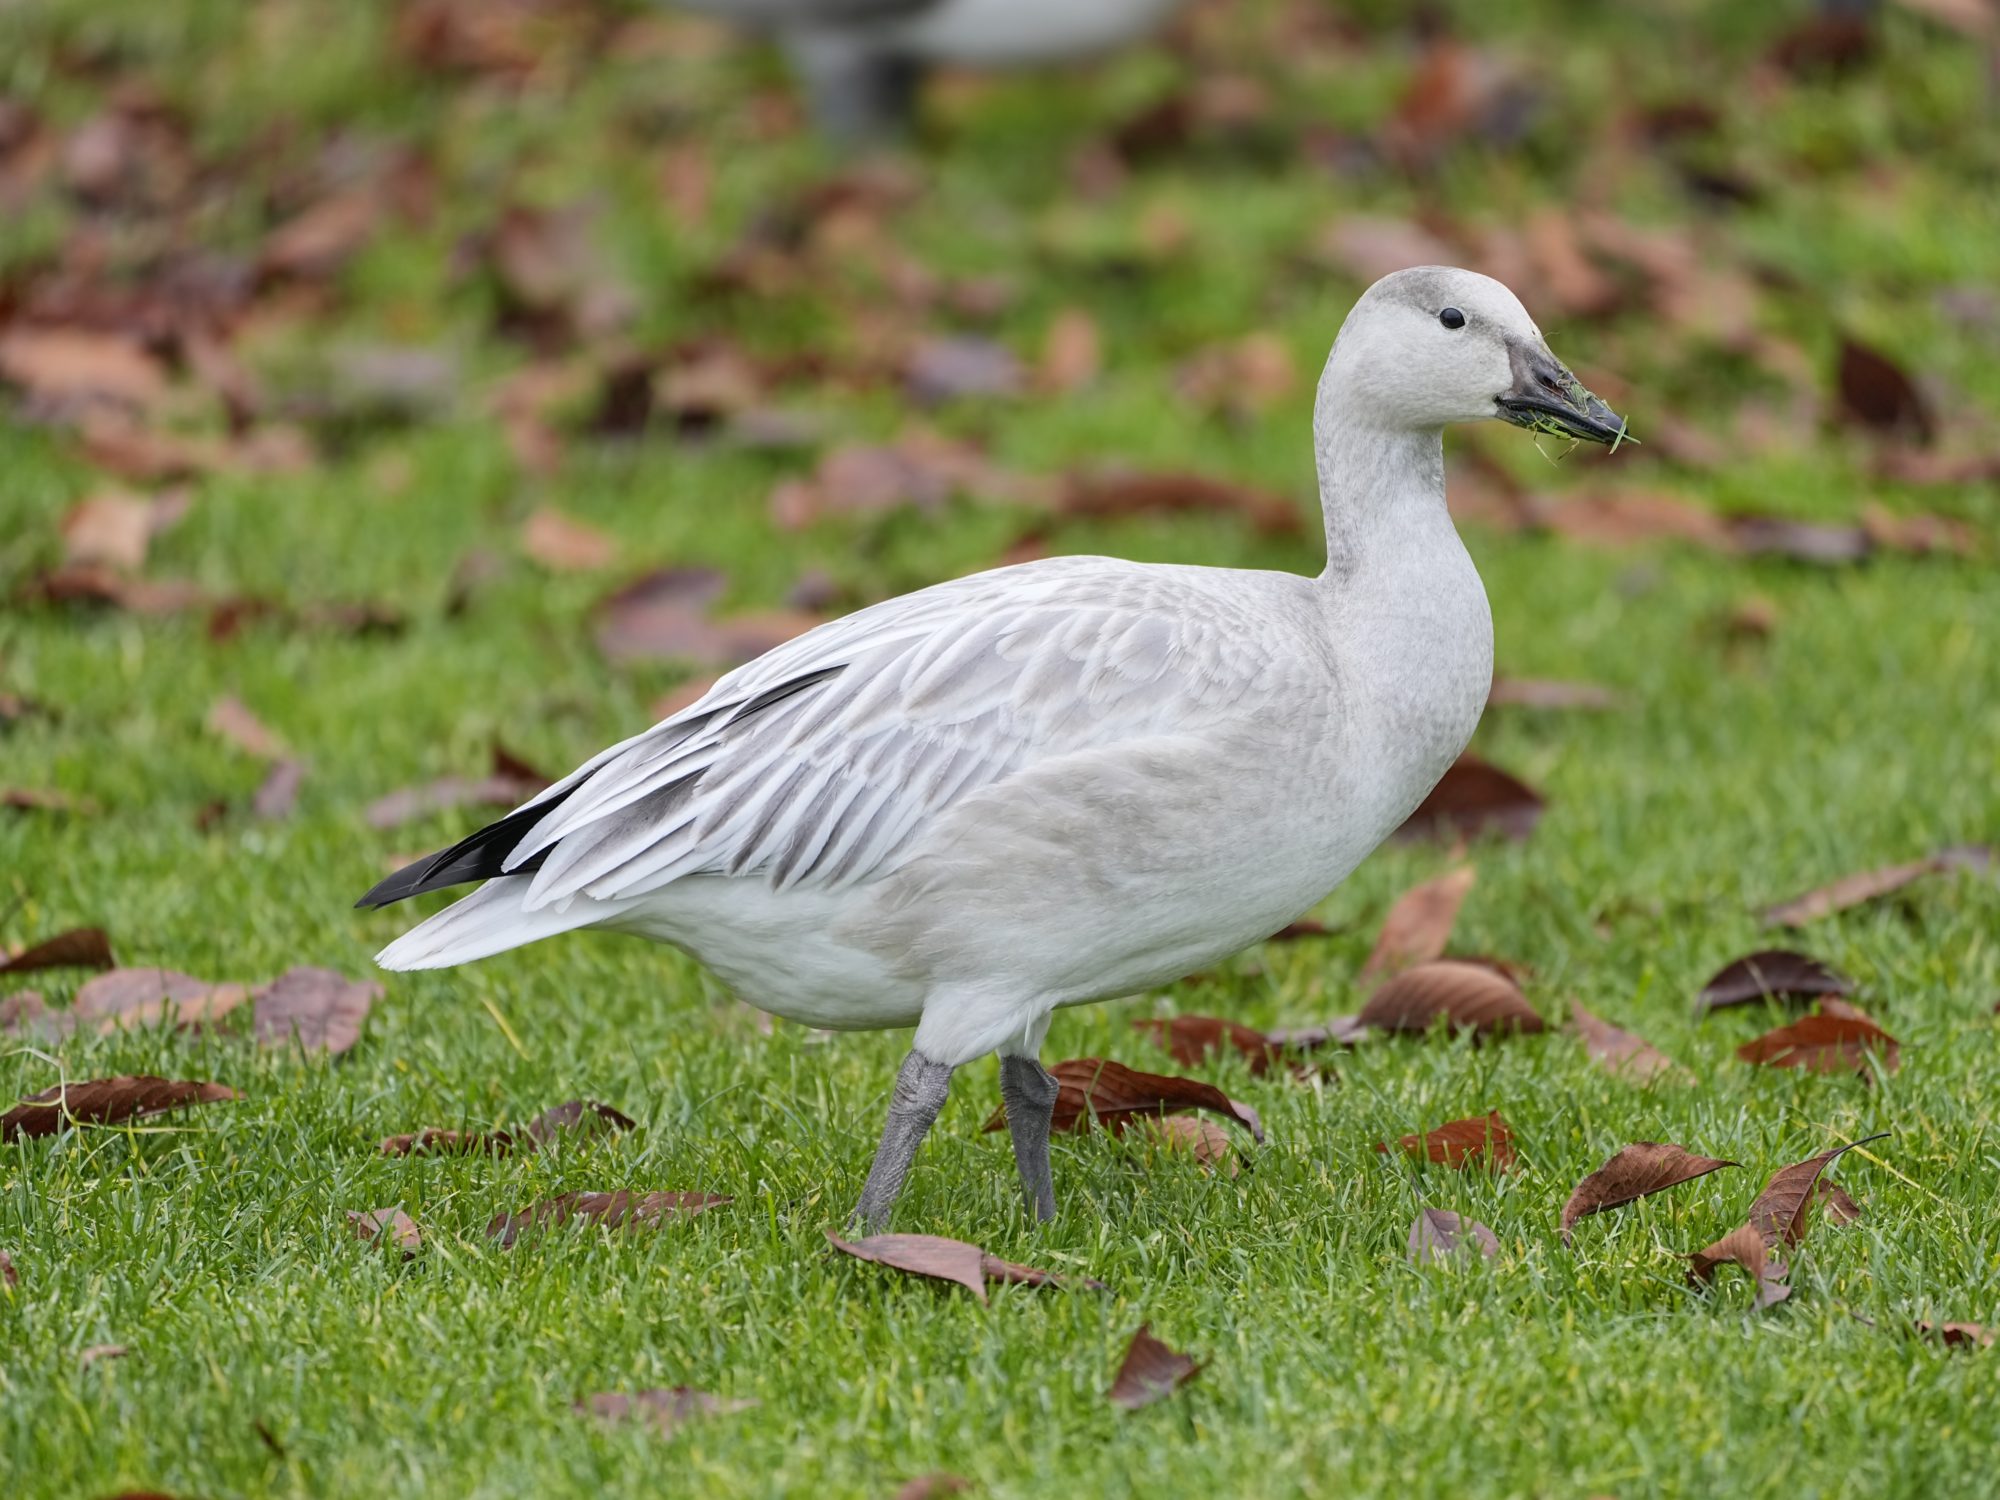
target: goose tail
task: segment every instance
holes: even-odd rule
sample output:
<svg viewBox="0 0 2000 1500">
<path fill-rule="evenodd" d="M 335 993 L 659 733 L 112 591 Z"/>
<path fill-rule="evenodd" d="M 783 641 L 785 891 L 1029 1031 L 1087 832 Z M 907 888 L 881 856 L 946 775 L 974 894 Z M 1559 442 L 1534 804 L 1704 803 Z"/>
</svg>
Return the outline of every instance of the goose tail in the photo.
<svg viewBox="0 0 2000 1500">
<path fill-rule="evenodd" d="M 594 925 L 627 905 L 579 899 L 556 908 L 524 909 L 523 902 L 532 876 L 493 878 L 471 893 L 406 932 L 376 955 L 375 962 L 385 970 L 400 971 L 445 968 L 477 960 L 567 931 Z"/>
</svg>

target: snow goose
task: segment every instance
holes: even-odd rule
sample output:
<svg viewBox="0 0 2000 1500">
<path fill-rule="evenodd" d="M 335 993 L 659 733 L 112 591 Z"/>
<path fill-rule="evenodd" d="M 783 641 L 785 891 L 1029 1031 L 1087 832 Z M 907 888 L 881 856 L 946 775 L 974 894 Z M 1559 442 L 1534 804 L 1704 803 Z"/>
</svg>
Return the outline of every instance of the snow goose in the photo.
<svg viewBox="0 0 2000 1500">
<path fill-rule="evenodd" d="M 1037 1059 L 1054 1008 L 1161 985 L 1267 936 L 1317 904 L 1414 809 L 1470 739 L 1491 684 L 1492 630 L 1486 594 L 1445 506 L 1441 427 L 1487 417 L 1614 444 L 1624 425 L 1553 356 L 1520 302 L 1500 283 L 1464 270 L 1425 267 L 1393 273 L 1365 292 L 1341 327 L 1318 387 L 1313 429 L 1328 556 L 1318 576 L 1078 557 L 1050 558 L 941 583 L 818 627 L 721 678 L 698 702 L 591 760 L 513 813 L 379 883 L 359 904 L 373 906 L 479 879 L 484 885 L 387 946 L 377 961 L 395 971 L 458 965 L 575 928 L 610 928 L 681 946 L 760 1008 L 819 1028 L 916 1028 L 854 1217 L 883 1224 L 957 1068 L 994 1051 L 1027 1206 L 1040 1219 L 1054 1214 L 1048 1135 L 1057 1085 Z"/>
<path fill-rule="evenodd" d="M 1185 0 L 676 0 L 682 6 L 775 35 L 805 87 L 815 116 L 831 136 L 855 140 L 891 132 L 907 123 L 923 68 L 939 64 L 987 68 L 1022 66 L 1088 56 L 1116 48 L 1147 34 Z"/>
</svg>

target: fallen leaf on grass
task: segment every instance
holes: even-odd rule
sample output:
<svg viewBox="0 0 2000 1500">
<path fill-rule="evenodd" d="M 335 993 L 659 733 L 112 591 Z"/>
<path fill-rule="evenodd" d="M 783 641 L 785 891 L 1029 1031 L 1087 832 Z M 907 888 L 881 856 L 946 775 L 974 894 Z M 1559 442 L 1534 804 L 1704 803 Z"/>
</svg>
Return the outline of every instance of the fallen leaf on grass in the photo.
<svg viewBox="0 0 2000 1500">
<path fill-rule="evenodd" d="M 1207 1109 L 1243 1124 L 1258 1142 L 1264 1141 L 1261 1121 L 1254 1107 L 1233 1100 L 1210 1084 L 1194 1079 L 1144 1073 L 1114 1062 L 1091 1057 L 1059 1061 L 1049 1070 L 1059 1084 L 1051 1128 L 1059 1132 L 1087 1131 L 1095 1120 L 1119 1135 L 1132 1118 L 1176 1113 L 1190 1109 Z M 983 1128 L 990 1133 L 1005 1127 L 1004 1107 L 988 1120 Z"/>
<path fill-rule="evenodd" d="M 1364 980 L 1380 975 L 1392 975 L 1439 958 L 1443 954 L 1462 902 L 1476 880 L 1475 867 L 1467 865 L 1415 887 L 1400 897 L 1391 909 L 1375 945 L 1357 977 Z"/>
<path fill-rule="evenodd" d="M 1840 414 L 1880 433 L 1900 434 L 1920 444 L 1928 444 L 1935 434 L 1935 422 L 1927 402 L 1908 375 L 1890 357 L 1850 337 L 1844 337 L 1840 348 L 1837 378 Z"/>
<path fill-rule="evenodd" d="M 78 1357 L 81 1368 L 88 1368 L 104 1360 L 126 1358 L 131 1352 L 129 1346 L 113 1344 L 101 1344 L 87 1347 L 80 1351 Z"/>
<path fill-rule="evenodd" d="M 102 928 L 71 929 L 0 959 L 0 973 L 24 973 L 30 971 L 70 967 L 108 969 L 114 962 L 107 935 Z"/>
<path fill-rule="evenodd" d="M 414 1153 L 506 1155 L 517 1148 L 529 1152 L 547 1148 L 563 1137 L 585 1140 L 610 1131 L 638 1129 L 636 1122 L 613 1107 L 596 1100 L 574 1099 L 546 1110 L 518 1132 L 503 1130 L 479 1132 L 434 1128 L 386 1137 L 377 1148 L 386 1155 L 406 1155 Z"/>
<path fill-rule="evenodd" d="M 1590 682 L 1495 677 L 1489 692 L 1488 707 L 1520 707 L 1543 710 L 1610 710 L 1619 706 L 1619 698 L 1608 688 Z"/>
<path fill-rule="evenodd" d="M 135 573 L 143 566 L 156 529 L 154 503 L 138 496 L 116 493 L 87 496 L 66 511 L 60 523 L 65 562 L 76 565 L 99 565 Z"/>
<path fill-rule="evenodd" d="M 285 745 L 278 735 L 267 727 L 241 700 L 233 696 L 224 696 L 211 706 L 204 723 L 209 730 L 254 757 L 273 761 L 281 759 L 285 753 Z"/>
<path fill-rule="evenodd" d="M 10 1288 L 19 1285 L 19 1276 L 13 1260 L 6 1252 L 0 1250 L 0 1282 Z"/>
<path fill-rule="evenodd" d="M 1485 1164 L 1494 1170 L 1508 1170 L 1517 1160 L 1511 1129 L 1495 1110 L 1484 1117 L 1470 1117 L 1448 1122 L 1421 1135 L 1409 1134 L 1399 1137 L 1399 1144 L 1406 1153 L 1459 1169 L 1472 1164 Z M 1374 1150 L 1386 1153 L 1389 1149 L 1386 1143 L 1377 1142 Z"/>
<path fill-rule="evenodd" d="M 30 398 L 35 411 L 68 418 L 95 404 L 141 409 L 156 405 L 167 393 L 166 370 L 135 340 L 122 335 L 71 328 L 15 328 L 0 337 L 0 380 L 21 388 Z"/>
<path fill-rule="evenodd" d="M 416 1224 L 398 1206 L 364 1211 L 347 1211 L 346 1218 L 356 1237 L 372 1246 L 393 1245 L 399 1248 L 405 1260 L 414 1258 L 422 1244 L 421 1233 Z"/>
<path fill-rule="evenodd" d="M 1071 478 L 1057 506 L 1063 516 L 1118 519 L 1139 516 L 1205 513 L 1242 516 L 1264 535 L 1291 536 L 1304 530 L 1299 508 L 1286 499 L 1233 483 L 1193 474 L 1163 472 Z"/>
<path fill-rule="evenodd" d="M 256 817 L 268 821 L 281 820 L 290 816 L 294 809 L 307 772 L 306 764 L 294 759 L 285 759 L 273 765 L 260 782 L 251 799 L 251 810 Z"/>
<path fill-rule="evenodd" d="M 910 351 L 902 372 L 907 392 L 919 405 L 932 406 L 969 397 L 1003 397 L 1018 394 L 1024 383 L 1023 365 L 1011 351 L 991 339 L 969 335 L 924 338 Z"/>
<path fill-rule="evenodd" d="M 437 812 L 463 806 L 517 807 L 547 788 L 550 780 L 522 764 L 503 748 L 494 746 L 492 770 L 483 778 L 449 776 L 389 793 L 368 805 L 362 814 L 372 828 L 390 830 Z"/>
<path fill-rule="evenodd" d="M 1399 840 L 1426 838 L 1446 843 L 1493 833 L 1515 841 L 1526 839 L 1540 819 L 1546 803 L 1540 794 L 1510 774 L 1468 752 L 1463 753 L 1393 836 Z"/>
<path fill-rule="evenodd" d="M 1717 1266 L 1727 1263 L 1737 1264 L 1752 1277 L 1757 1287 L 1756 1305 L 1760 1308 L 1771 1306 L 1789 1297 L 1791 1290 L 1782 1280 L 1787 1269 L 1783 1262 L 1771 1256 L 1770 1250 L 1754 1228 L 1744 1224 L 1707 1247 L 1690 1255 L 1689 1282 L 1711 1283 Z"/>
<path fill-rule="evenodd" d="M 1673 1143 L 1637 1142 L 1622 1149 L 1578 1183 L 1561 1211 L 1560 1238 L 1568 1245 L 1575 1222 L 1583 1217 L 1625 1204 L 1739 1163 L 1694 1154 Z"/>
<path fill-rule="evenodd" d="M 1497 1237 L 1488 1225 L 1464 1218 L 1456 1212 L 1424 1206 L 1412 1225 L 1408 1238 L 1407 1255 L 1412 1264 L 1445 1264 L 1474 1253 L 1488 1259 L 1496 1258 L 1501 1250 Z"/>
<path fill-rule="evenodd" d="M 946 1496 L 962 1493 L 969 1488 L 969 1482 L 958 1475 L 940 1472 L 916 1476 L 908 1480 L 895 1491 L 892 1500 L 940 1500 Z"/>
<path fill-rule="evenodd" d="M 1238 1176 L 1240 1169 L 1230 1137 L 1222 1128 L 1204 1119 L 1186 1114 L 1159 1118 L 1146 1118 L 1146 1129 L 1170 1152 L 1186 1152 L 1205 1170 L 1221 1164 L 1230 1176 Z"/>
<path fill-rule="evenodd" d="M 1373 1029 L 1357 1016 L 1337 1016 L 1317 1025 L 1272 1029 L 1265 1037 L 1272 1045 L 1291 1050 L 1311 1050 L 1330 1045 L 1353 1047 L 1373 1035 Z"/>
<path fill-rule="evenodd" d="M 1870 1019 L 1849 1007 L 1850 1014 L 1818 1013 L 1765 1033 L 1737 1049 L 1737 1056 L 1745 1062 L 1781 1068 L 1799 1068 L 1816 1073 L 1867 1072 L 1869 1055 L 1879 1055 L 1884 1072 L 1893 1073 L 1900 1067 L 1900 1044 Z"/>
<path fill-rule="evenodd" d="M 172 1080 L 150 1075 L 130 1075 L 58 1085 L 24 1099 L 0 1118 L 0 1140 L 43 1137 L 57 1134 L 67 1123 L 106 1124 L 157 1114 L 195 1104 L 238 1100 L 244 1097 L 235 1090 L 213 1082 Z"/>
<path fill-rule="evenodd" d="M 1900 890 L 1926 875 L 1957 870 L 1984 872 L 1993 864 L 1993 851 L 1987 846 L 1971 845 L 1945 849 L 1924 859 L 1856 873 L 1764 910 L 1760 916 L 1767 924 L 1798 927 Z"/>
<path fill-rule="evenodd" d="M 87 799 L 53 789 L 7 787 L 0 789 L 0 805 L 14 811 L 27 812 L 42 812 L 66 815 L 85 815 L 98 811 L 96 805 Z"/>
<path fill-rule="evenodd" d="M 1819 960 L 1793 950 L 1773 949 L 1752 953 L 1727 964 L 1705 984 L 1697 999 L 1697 1010 L 1703 1013 L 1766 999 L 1804 1000 L 1853 994 L 1854 982 Z"/>
<path fill-rule="evenodd" d="M 1142 1324 L 1133 1337 L 1107 1394 L 1108 1401 L 1129 1411 L 1139 1409 L 1165 1397 L 1199 1373 L 1203 1366 L 1186 1355 L 1173 1350 L 1151 1334 L 1149 1324 Z"/>
<path fill-rule="evenodd" d="M 572 1192 L 536 1204 L 515 1214 L 499 1214 L 487 1225 L 487 1237 L 497 1239 L 502 1248 L 511 1247 L 525 1230 L 562 1224 L 574 1217 L 585 1217 L 608 1227 L 655 1225 L 669 1218 L 695 1216 L 706 1210 L 734 1202 L 732 1197 L 690 1192 L 669 1191 L 640 1194 L 621 1190 L 612 1192 Z"/>
<path fill-rule="evenodd" d="M 1591 1059 L 1609 1073 L 1642 1083 L 1665 1077 L 1675 1077 L 1691 1081 L 1693 1075 L 1638 1034 L 1617 1027 L 1597 1016 L 1578 1003 L 1572 1002 L 1570 1008 L 1572 1024 L 1584 1041 Z"/>
<path fill-rule="evenodd" d="M 987 1282 L 1035 1286 L 1076 1284 L 1100 1290 L 1103 1284 L 1089 1277 L 1068 1277 L 1000 1259 L 974 1244 L 944 1237 L 918 1234 L 881 1234 L 848 1241 L 828 1231 L 827 1239 L 837 1249 L 850 1256 L 911 1274 L 955 1283 L 971 1291 L 980 1302 L 985 1303 Z"/>
<path fill-rule="evenodd" d="M 1838 1225 L 1856 1222 L 1863 1216 L 1863 1207 L 1839 1186 L 1829 1181 L 1821 1180 L 1816 1186 L 1815 1195 L 1821 1206 L 1821 1210 L 1829 1222 Z"/>
<path fill-rule="evenodd" d="M 532 560 L 553 571 L 590 571 L 608 567 L 619 558 L 619 545 L 616 538 L 545 504 L 532 513 L 523 524 L 521 531 L 521 549 Z"/>
<path fill-rule="evenodd" d="M 1424 1033 L 1442 1019 L 1455 1031 L 1470 1031 L 1482 1036 L 1513 1032 L 1539 1033 L 1546 1025 L 1510 978 L 1481 964 L 1441 959 L 1411 968 L 1384 983 L 1364 1004 L 1357 1019 L 1362 1023 L 1386 1031 Z"/>
<path fill-rule="evenodd" d="M 1995 1334 L 1983 1325 L 1969 1322 L 1934 1322 L 1930 1320 L 1916 1320 L 1912 1325 L 1921 1336 L 1936 1338 L 1947 1347 L 1989 1347 L 1995 1342 Z"/>
<path fill-rule="evenodd" d="M 734 667 L 822 623 L 819 615 L 782 609 L 711 619 L 707 606 L 724 586 L 720 575 L 705 569 L 668 569 L 652 572 L 614 592 L 597 605 L 596 643 L 610 661 L 677 660 L 717 667 Z"/>
<path fill-rule="evenodd" d="M 295 966 L 256 994 L 253 1012 L 253 1031 L 259 1046 L 286 1047 L 295 1039 L 306 1050 L 338 1055 L 351 1049 L 358 1041 L 362 1025 L 373 1001 L 382 995 L 382 986 L 374 981 L 353 981 L 334 970 L 310 966 Z"/>
<path fill-rule="evenodd" d="M 1746 1227 L 1758 1234 L 1768 1246 L 1795 1245 L 1803 1238 L 1816 1187 L 1824 1170 L 1847 1151 L 1886 1136 L 1886 1131 L 1847 1144 L 1774 1172 L 1752 1207 Z"/>
<path fill-rule="evenodd" d="M 1255 1029 L 1223 1018 L 1198 1015 L 1181 1015 L 1169 1019 L 1143 1018 L 1133 1020 L 1133 1027 L 1147 1033 L 1182 1066 L 1200 1066 L 1213 1054 L 1229 1046 L 1245 1057 L 1252 1075 L 1263 1076 L 1274 1063 L 1282 1060 L 1280 1047 Z"/>
<path fill-rule="evenodd" d="M 638 1129 L 636 1121 L 615 1108 L 596 1100 L 574 1099 L 548 1109 L 525 1127 L 523 1133 L 535 1147 L 545 1148 L 566 1137 L 585 1139 L 603 1133 Z"/>
<path fill-rule="evenodd" d="M 85 983 L 76 993 L 68 1014 L 75 1022 L 96 1021 L 100 1034 L 169 1021 L 188 1028 L 212 1023 L 229 1013 L 251 995 L 248 985 L 207 981 L 161 968 L 115 968 Z"/>
<path fill-rule="evenodd" d="M 726 1399 L 686 1386 L 643 1390 L 632 1394 L 613 1392 L 597 1393 L 575 1404 L 575 1411 L 608 1421 L 643 1421 L 662 1435 L 667 1435 L 692 1418 L 726 1414 L 754 1408 L 761 1403 L 751 1399 Z"/>
<path fill-rule="evenodd" d="M 428 1128 L 417 1132 L 389 1136 L 379 1141 L 378 1150 L 386 1155 L 433 1154 L 482 1154 L 505 1155 L 514 1148 L 513 1137 L 506 1131 L 475 1132 L 436 1128 Z"/>
<path fill-rule="evenodd" d="M 1051 322 L 1044 337 L 1036 370 L 1037 383 L 1043 391 L 1058 394 L 1074 392 L 1094 382 L 1102 369 L 1102 339 L 1098 325 L 1087 310 L 1077 307 L 1070 307 L 1060 311 Z"/>
</svg>

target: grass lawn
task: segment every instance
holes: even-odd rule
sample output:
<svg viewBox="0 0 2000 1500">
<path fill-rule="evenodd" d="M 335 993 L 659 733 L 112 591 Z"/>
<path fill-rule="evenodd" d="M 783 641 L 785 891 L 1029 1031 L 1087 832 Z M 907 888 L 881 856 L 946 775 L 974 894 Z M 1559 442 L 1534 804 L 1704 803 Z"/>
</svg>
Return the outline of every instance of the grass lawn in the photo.
<svg viewBox="0 0 2000 1500">
<path fill-rule="evenodd" d="M 1757 1006 L 1695 1021 L 1693 995 L 1721 963 L 1774 940 L 1756 909 L 1850 871 L 2000 836 L 1999 486 L 1882 482 L 1865 439 L 1819 417 L 1843 329 L 1920 376 L 1950 444 L 1993 435 L 2000 397 L 1994 132 L 1978 47 L 1893 6 L 1870 58 L 1831 76 L 1765 62 L 1780 22 L 1731 5 L 1668 6 L 1642 23 L 1531 3 L 1452 7 L 1466 43 L 1527 70 L 1541 104 L 1523 140 L 1453 143 L 1422 173 L 1342 164 L 1394 106 L 1417 52 L 1379 5 L 1295 34 L 1308 5 L 1199 6 L 1197 53 L 1266 92 L 1253 129 L 1142 153 L 1094 197 L 1074 190 L 1073 153 L 1201 75 L 1187 50 L 1139 52 L 1085 75 L 941 89 L 912 199 L 860 229 L 854 276 L 725 298 L 702 278 L 764 206 L 833 170 L 783 114 L 772 60 L 675 25 L 522 84 L 413 63 L 385 4 L 43 4 L 0 16 L 0 89 L 65 132 L 142 78 L 244 184 L 180 232 L 241 252 L 296 204 L 265 193 L 337 131 L 428 151 L 437 195 L 242 336 L 283 420 L 311 435 L 313 461 L 281 472 L 205 471 L 144 569 L 225 595 L 393 603 L 406 628 L 359 635 L 270 616 L 217 640 L 203 617 L 35 603 L 69 506 L 108 485 L 62 425 L 0 424 L 0 690 L 46 707 L 0 726 L 0 786 L 65 792 L 86 812 L 0 811 L 0 943 L 102 924 L 123 962 L 256 982 L 306 962 L 355 975 L 421 911 L 350 909 L 392 862 L 476 827 L 478 808 L 380 832 L 361 810 L 400 785 L 484 770 L 494 739 L 554 772 L 642 726 L 685 667 L 608 664 L 592 643 L 593 602 L 644 567 L 702 563 L 727 573 L 729 609 L 771 609 L 812 569 L 850 606 L 993 563 L 1034 518 L 991 499 L 777 526 L 766 501 L 813 453 L 569 431 L 554 465 L 524 468 L 485 392 L 531 358 L 454 259 L 505 203 L 592 200 L 602 249 L 638 299 L 621 334 L 643 348 L 709 335 L 802 365 L 781 392 L 841 443 L 925 422 L 1030 475 L 1114 460 L 1261 485 L 1310 512 L 1310 381 L 1363 278 L 1314 249 L 1343 215 L 1448 220 L 1458 243 L 1571 207 L 1694 232 L 1762 340 L 1804 358 L 1792 385 L 1749 344 L 1638 304 L 1541 319 L 1552 343 L 1647 434 L 1671 423 L 1712 435 L 1719 461 L 1649 447 L 1546 466 L 1523 433 L 1454 434 L 1447 453 L 1560 499 L 1615 489 L 1832 523 L 1877 506 L 1967 522 L 1973 551 L 1823 567 L 1655 541 L 1608 549 L 1555 533 L 1468 525 L 1508 675 L 1603 683 L 1612 712 L 1489 711 L 1475 747 L 1550 799 L 1527 841 L 1481 843 L 1453 948 L 1528 964 L 1527 995 L 1554 1022 L 1574 1000 L 1659 1044 L 1699 1080 L 1639 1088 L 1602 1073 L 1565 1029 L 1502 1042 L 1393 1038 L 1330 1057 L 1338 1079 L 1254 1078 L 1234 1055 L 1195 1070 L 1261 1111 L 1268 1140 L 1230 1177 L 1132 1135 L 1056 1137 L 1057 1223 L 1024 1223 L 990 1061 L 965 1069 L 911 1179 L 895 1227 L 976 1240 L 1003 1257 L 1101 1278 L 1106 1291 L 994 1288 L 990 1301 L 837 1256 L 826 1243 L 857 1195 L 906 1038 L 767 1025 L 685 957 L 619 937 L 571 936 L 454 972 L 389 976 L 358 1047 L 334 1060 L 174 1030 L 0 1041 L 0 1103 L 68 1079 L 146 1072 L 229 1083 L 241 1102 L 0 1146 L 0 1241 L 20 1279 L 0 1289 L 0 1492 L 23 1496 L 890 1494 L 911 1475 L 947 1470 L 984 1495 L 1905 1496 L 1988 1493 L 2000 1422 L 1991 1350 L 1946 1348 L 1905 1332 L 1914 1318 L 1999 1322 L 2000 885 L 1944 874 L 1790 936 L 1861 983 L 1860 1002 L 1905 1044 L 1901 1071 L 1867 1079 L 1745 1066 L 1734 1048 L 1781 1018 Z M 1296 1026 L 1358 1008 L 1357 971 L 1392 900 L 1457 857 L 1421 843 L 1378 852 L 1319 911 L 1333 935 L 1259 948 L 1168 990 L 1063 1013 L 1044 1053 L 1182 1072 L 1130 1023 L 1179 1011 Z M 894 382 L 859 376 L 881 322 L 967 327 L 1034 362 L 1051 321 L 1083 307 L 1102 333 L 1103 373 L 1073 393 L 961 398 L 913 420 Z M 1787 1302 L 1759 1312 L 1742 1277 L 1691 1290 L 1682 1257 L 1731 1229 L 1776 1168 L 1879 1130 L 1833 1170 L 1865 1214 L 1798 1247 Z M 1048 550 L 1318 571 L 1318 539 L 1196 515 L 1057 521 Z M 379 1138 L 428 1126 L 485 1129 L 582 1095 L 623 1108 L 641 1127 L 616 1139 L 503 1158 L 382 1156 Z M 412 421 L 320 405 L 317 358 L 346 341 L 451 350 L 457 375 Z M 577 1226 L 494 1247 L 487 1221 L 562 1191 L 618 1188 L 732 1194 L 729 1207 L 633 1235 Z M 1743 1164 L 1555 1234 L 1572 1184 L 1635 1140 L 1671 1141 Z M 1663 156 L 1603 122 L 1699 95 L 1722 115 L 1701 149 L 1757 183 L 1755 201 L 1695 208 Z M 1290 389 L 1218 415 L 1185 394 L 1187 361 L 1260 330 L 1291 356 Z M 1515 1171 L 1419 1169 L 1374 1142 L 1497 1108 L 1518 1133 Z M 224 695 L 239 697 L 309 765 L 295 812 L 267 821 L 244 809 L 266 768 L 203 726 Z M 45 277 L 88 214 L 53 185 L 29 193 L 0 225 L 0 283 Z M 589 1393 L 684 1385 L 759 1404 L 660 1434 L 577 1415 Z M 1103 1396 L 1139 1324 L 1205 1364 L 1173 1398 L 1128 1415 Z M 521 521 L 548 503 L 617 539 L 611 567 L 555 574 L 519 554 Z M 1492 1225 L 1501 1254 L 1453 1268 L 1411 1266 L 1404 1247 L 1419 1196 Z M 997 312 L 915 309 L 880 274 L 884 242 L 946 281 L 1009 280 Z M 343 1214 L 400 1203 L 425 1233 L 408 1263 L 358 1243 Z M 676 221 L 662 181 L 707 172 L 705 214 Z M 453 570 L 482 548 L 496 567 L 453 608 Z M 26 976 L 58 1006 L 86 974 Z"/>
</svg>

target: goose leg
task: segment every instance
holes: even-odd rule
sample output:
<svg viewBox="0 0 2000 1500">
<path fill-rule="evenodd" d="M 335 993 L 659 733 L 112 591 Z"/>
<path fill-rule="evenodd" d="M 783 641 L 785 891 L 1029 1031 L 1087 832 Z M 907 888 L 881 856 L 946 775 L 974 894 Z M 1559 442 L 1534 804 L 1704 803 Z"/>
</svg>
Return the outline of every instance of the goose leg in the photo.
<svg viewBox="0 0 2000 1500">
<path fill-rule="evenodd" d="M 850 1223 L 871 1233 L 885 1228 L 919 1146 L 946 1101 L 953 1067 L 931 1061 L 913 1048 L 899 1070 L 881 1142 Z"/>
<path fill-rule="evenodd" d="M 853 144 L 892 139 L 908 128 L 914 112 L 920 70 L 913 60 L 879 50 L 865 40 L 814 29 L 797 32 L 788 39 L 789 58 L 801 81 L 819 126 L 838 142 Z"/>
<path fill-rule="evenodd" d="M 1050 1157 L 1052 1119 L 1060 1084 L 1033 1056 L 1008 1054 L 1000 1057 L 1001 1083 L 1005 1112 L 1029 1213 L 1038 1223 L 1052 1219 L 1056 1213 Z"/>
</svg>

